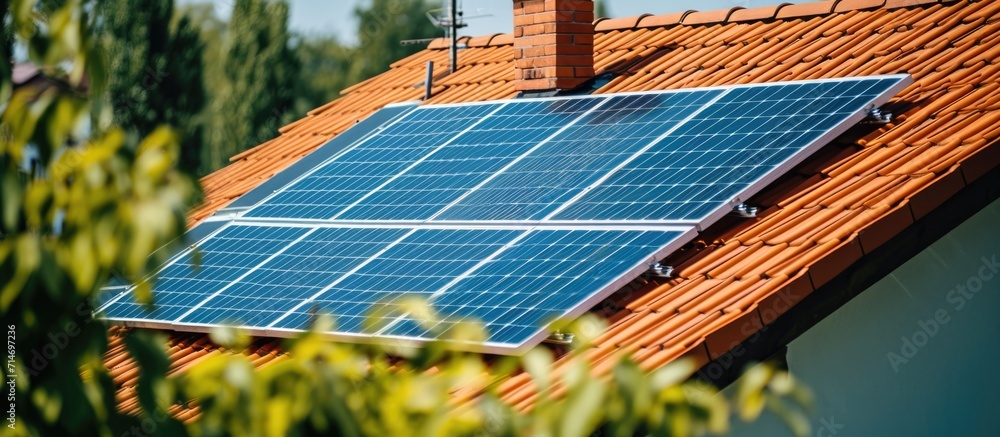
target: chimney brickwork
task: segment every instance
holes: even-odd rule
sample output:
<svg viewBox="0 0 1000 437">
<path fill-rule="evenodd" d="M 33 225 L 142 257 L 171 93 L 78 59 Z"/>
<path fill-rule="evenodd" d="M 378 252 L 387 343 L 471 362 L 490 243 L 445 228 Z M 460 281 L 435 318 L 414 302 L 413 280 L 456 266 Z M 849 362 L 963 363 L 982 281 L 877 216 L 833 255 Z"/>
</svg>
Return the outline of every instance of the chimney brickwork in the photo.
<svg viewBox="0 0 1000 437">
<path fill-rule="evenodd" d="M 515 82 L 517 91 L 531 92 L 574 89 L 595 75 L 593 58 L 594 36 L 594 0 L 514 0 L 514 22 Z"/>
</svg>

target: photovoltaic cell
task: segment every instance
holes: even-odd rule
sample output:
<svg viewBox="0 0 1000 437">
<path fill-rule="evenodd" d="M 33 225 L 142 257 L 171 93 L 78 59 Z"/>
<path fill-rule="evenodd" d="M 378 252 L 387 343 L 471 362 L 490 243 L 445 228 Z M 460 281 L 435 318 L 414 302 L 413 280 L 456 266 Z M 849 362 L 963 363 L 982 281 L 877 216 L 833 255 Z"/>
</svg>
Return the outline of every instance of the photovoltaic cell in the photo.
<svg viewBox="0 0 1000 437">
<path fill-rule="evenodd" d="M 642 149 L 724 91 L 710 90 L 680 93 L 615 96 L 610 101 L 535 150 L 511 167 L 499 173 L 487 183 L 472 192 L 436 218 L 440 220 L 540 220 L 628 158 Z"/>
<path fill-rule="evenodd" d="M 324 289 L 328 285 L 382 250 L 406 234 L 407 229 L 350 228 L 321 228 L 312 232 L 279 255 L 265 263 L 245 277 L 207 301 L 196 311 L 179 320 L 184 323 L 205 324 L 231 324 L 250 327 L 265 327 L 289 310 Z"/>
<path fill-rule="evenodd" d="M 700 220 L 719 209 L 753 183 L 805 148 L 815 145 L 815 141 L 850 117 L 857 114 L 899 80 L 887 79 L 788 84 L 735 88 L 668 136 L 553 218 L 560 220 Z"/>
<path fill-rule="evenodd" d="M 334 218 L 345 220 L 426 220 L 466 192 L 545 139 L 572 122 L 604 98 L 511 102 L 453 141 L 382 188 L 373 192 L 358 204 Z"/>
<path fill-rule="evenodd" d="M 200 263 L 196 263 L 192 253 L 182 254 L 178 260 L 170 264 L 158 274 L 158 278 L 152 289 L 155 306 L 153 310 L 135 300 L 133 293 L 129 292 L 103 310 L 103 316 L 112 319 L 136 319 L 162 321 L 172 321 L 217 291 L 237 281 L 261 263 L 309 231 L 305 228 L 232 225 L 223 229 L 213 237 L 203 242 L 198 249 L 201 255 Z"/>
<path fill-rule="evenodd" d="M 259 217 L 302 219 L 329 219 L 367 194 L 382 185 L 432 151 L 482 119 L 490 112 L 496 109 L 496 105 L 480 105 L 468 107 L 430 107 L 412 111 L 403 118 L 321 166 L 314 172 L 300 179 L 246 213 L 246 217 Z"/>
<path fill-rule="evenodd" d="M 384 319 L 400 315 L 402 300 L 408 298 L 427 298 L 514 239 L 524 231 L 500 230 L 421 229 L 414 232 L 401 241 L 373 259 L 356 272 L 343 278 L 312 301 L 292 312 L 272 327 L 276 328 L 301 330 L 307 328 L 313 310 L 333 316 L 338 325 L 337 332 L 362 333 L 366 317 L 375 313 L 385 314 Z"/>
<path fill-rule="evenodd" d="M 490 342 L 517 346 L 530 339 L 556 318 L 567 316 L 590 299 L 604 297 L 596 295 L 628 272 L 652 260 L 659 251 L 683 234 L 677 231 L 602 230 L 536 230 L 430 301 L 433 307 L 449 319 L 431 330 L 446 332 L 459 320 L 483 322 L 489 332 Z M 386 331 L 386 335 L 409 337 L 429 337 L 434 335 L 411 320 L 405 320 Z"/>
</svg>

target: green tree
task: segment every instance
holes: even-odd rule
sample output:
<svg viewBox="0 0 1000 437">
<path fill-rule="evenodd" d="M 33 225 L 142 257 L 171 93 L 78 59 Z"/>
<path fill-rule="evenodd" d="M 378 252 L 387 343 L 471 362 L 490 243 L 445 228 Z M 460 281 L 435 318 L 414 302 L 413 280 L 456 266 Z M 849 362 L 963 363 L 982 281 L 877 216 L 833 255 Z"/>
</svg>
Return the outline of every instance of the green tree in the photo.
<svg viewBox="0 0 1000 437">
<path fill-rule="evenodd" d="M 221 73 L 222 87 L 213 97 L 214 103 L 213 109 L 214 119 L 210 133 L 209 168 L 218 168 L 224 165 L 232 155 L 271 139 L 277 134 L 277 129 L 291 120 L 295 85 L 298 79 L 299 65 L 290 45 L 290 35 L 287 26 L 289 10 L 286 2 L 278 0 L 236 0 L 228 28 Z"/>
<path fill-rule="evenodd" d="M 357 23 L 357 41 L 351 45 L 343 44 L 334 37 L 321 35 L 311 35 L 300 38 L 295 50 L 302 68 L 296 91 L 295 113 L 302 115 L 339 97 L 341 90 L 386 71 L 392 63 L 423 49 L 421 45 L 402 45 L 400 41 L 433 37 L 442 33 L 425 16 L 426 12 L 435 8 L 435 4 L 422 0 L 375 0 L 355 8 L 354 13 Z"/>
<path fill-rule="evenodd" d="M 96 3 L 97 27 L 101 49 L 107 58 L 110 70 L 109 89 L 116 124 L 141 137 L 147 135 L 161 125 L 175 126 L 183 137 L 181 167 L 194 173 L 198 169 L 202 138 L 201 127 L 194 117 L 203 109 L 206 100 L 203 82 L 202 52 L 204 45 L 189 19 L 173 19 L 173 0 L 101 0 Z"/>
<path fill-rule="evenodd" d="M 199 30 L 187 16 L 179 16 L 173 20 L 171 43 L 167 55 L 170 74 L 165 77 L 157 94 L 158 100 L 162 101 L 164 116 L 164 123 L 175 128 L 182 133 L 182 150 L 180 160 L 180 168 L 186 171 L 198 173 L 201 168 L 201 158 L 203 147 L 203 125 L 198 116 L 206 108 L 207 94 L 205 90 L 205 70 L 203 61 L 204 43 L 201 39 Z"/>
<path fill-rule="evenodd" d="M 427 38 L 441 35 L 441 30 L 437 28 L 427 19 L 425 13 L 438 6 L 426 0 L 373 0 L 365 6 L 360 5 L 353 11 L 358 24 L 358 41 L 352 61 L 348 85 L 367 79 L 387 70 L 392 63 L 424 49 L 419 45 L 402 45 L 401 41 L 410 39 Z"/>
<path fill-rule="evenodd" d="M 309 36 L 300 39 L 295 49 L 295 53 L 302 67 L 300 77 L 296 84 L 295 95 L 295 113 L 301 116 L 312 110 L 328 103 L 340 97 L 340 91 L 354 83 L 349 75 L 355 52 L 353 48 L 342 45 L 335 37 L 327 36 Z"/>
<path fill-rule="evenodd" d="M 224 116 L 213 110 L 218 107 L 216 100 L 221 97 L 222 91 L 227 88 L 227 79 L 223 72 L 224 47 L 228 34 L 228 23 L 216 16 L 214 3 L 184 3 L 177 6 L 174 19 L 176 22 L 185 21 L 198 35 L 202 46 L 200 63 L 205 102 L 205 109 L 193 115 L 193 122 L 198 129 L 198 141 L 202 145 L 199 158 L 199 175 L 203 175 L 218 169 L 218 164 L 213 162 L 215 145 L 211 129 L 221 123 L 218 119 Z"/>
<path fill-rule="evenodd" d="M 35 92 L 13 92 L 0 111 L 0 223 L 0 314 L 9 338 L 16 342 L 13 361 L 7 361 L 5 381 L 15 381 L 16 419 L 13 432 L 24 435 L 115 435 L 141 424 L 141 418 L 122 415 L 115 409 L 114 388 L 102 358 L 108 345 L 107 326 L 90 318 L 94 300 L 115 271 L 136 281 L 163 257 L 149 257 L 153 250 L 177 239 L 186 223 L 184 207 L 193 195 L 193 181 L 173 169 L 178 157 L 177 136 L 167 129 L 156 130 L 141 141 L 129 141 L 121 131 L 101 124 L 94 126 L 101 136 L 86 135 L 91 119 L 99 123 L 110 121 L 110 109 L 104 102 L 107 74 L 90 26 L 92 5 L 82 0 L 40 3 L 18 0 L 3 8 L 0 21 L 10 22 L 30 61 L 60 85 Z M 19 162 L 30 147 L 36 149 L 48 171 L 41 178 L 20 178 Z M 130 343 L 140 360 L 147 361 L 142 345 L 156 345 L 137 336 Z M 10 89 L 10 75 L 0 78 L 4 89 Z M 90 95 L 80 92 L 86 79 Z M 170 429 L 172 421 L 164 421 L 161 429 Z"/>
<path fill-rule="evenodd" d="M 608 18 L 612 17 L 610 9 L 607 2 L 603 0 L 596 0 L 595 5 L 595 17 L 608 17 Z"/>
</svg>

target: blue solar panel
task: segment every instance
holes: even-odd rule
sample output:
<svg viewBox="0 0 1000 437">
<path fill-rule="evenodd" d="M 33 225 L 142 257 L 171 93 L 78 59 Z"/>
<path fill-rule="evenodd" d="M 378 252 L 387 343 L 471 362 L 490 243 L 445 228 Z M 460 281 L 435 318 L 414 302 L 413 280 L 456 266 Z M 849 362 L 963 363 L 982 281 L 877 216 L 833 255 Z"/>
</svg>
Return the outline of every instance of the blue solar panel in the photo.
<svg viewBox="0 0 1000 437">
<path fill-rule="evenodd" d="M 342 275 L 357 267 L 405 235 L 407 229 L 348 228 L 321 228 L 312 232 L 279 255 L 263 264 L 248 275 L 205 302 L 178 322 L 198 324 L 219 324 L 226 323 L 250 327 L 264 327 L 285 313 L 323 289 Z"/>
<path fill-rule="evenodd" d="M 604 96 L 591 96 L 425 107 L 410 110 L 333 157 L 322 155 L 311 171 L 299 165 L 300 178 L 271 194 L 278 183 L 250 196 L 262 200 L 248 210 L 251 200 L 190 233 L 201 241 L 202 267 L 195 270 L 191 253 L 183 253 L 163 268 L 153 290 L 158 308 L 151 312 L 115 287 L 103 295 L 105 317 L 134 324 L 203 330 L 205 326 L 236 322 L 258 335 L 282 335 L 306 329 L 317 312 L 335 316 L 339 338 L 378 337 L 430 340 L 465 320 L 483 321 L 491 334 L 485 347 L 492 352 L 517 352 L 541 339 L 551 319 L 578 315 L 644 271 L 646 263 L 658 260 L 693 236 L 696 225 L 707 226 L 735 201 L 743 201 L 864 116 L 867 106 L 881 103 L 911 81 L 906 75 L 888 77 L 799 82 Z M 400 300 L 409 297 L 424 298 L 447 318 L 430 331 L 405 314 Z M 384 328 L 374 333 L 363 323 L 372 311 L 378 313 Z"/>
<path fill-rule="evenodd" d="M 541 219 L 659 137 L 724 91 L 718 90 L 617 96 L 528 155 L 511 167 L 497 174 L 487 183 L 470 193 L 435 219 L 442 220 L 536 220 Z"/>
<path fill-rule="evenodd" d="M 469 107 L 427 107 L 412 111 L 396 122 L 323 165 L 307 176 L 298 180 L 246 213 L 246 217 L 261 217 L 307 219 L 329 219 L 412 165 L 420 159 L 452 139 L 458 134 L 479 122 L 500 105 L 478 105 Z"/>
<path fill-rule="evenodd" d="M 555 220 L 659 220 L 700 221 L 719 210 L 753 184 L 805 149 L 818 146 L 817 141 L 837 128 L 846 128 L 844 121 L 854 116 L 858 117 L 874 100 L 901 82 L 900 78 L 779 84 L 734 88 L 725 95 L 646 152 L 639 154 L 636 158 L 556 216 Z"/>
<path fill-rule="evenodd" d="M 172 321 L 212 294 L 236 282 L 263 262 L 309 231 L 305 228 L 233 225 L 222 229 L 219 233 L 203 242 L 199 248 L 201 255 L 200 264 L 196 265 L 191 253 L 182 254 L 177 260 L 158 273 L 158 279 L 152 289 L 156 307 L 151 312 L 146 306 L 136 302 L 132 293 L 123 295 L 103 309 L 104 317 L 115 319 L 136 319 L 162 321 Z"/>
<path fill-rule="evenodd" d="M 575 309 L 586 308 L 586 302 L 602 298 L 600 291 L 613 291 L 623 285 L 611 286 L 615 281 L 638 267 L 642 269 L 664 248 L 678 239 L 683 233 L 679 231 L 603 230 L 536 230 L 431 300 L 432 306 L 449 319 L 433 329 L 445 332 L 459 320 L 483 322 L 489 332 L 489 342 L 517 346 L 540 334 L 545 326 L 556 318 L 571 315 Z M 385 331 L 385 335 L 425 338 L 433 335 L 412 320 L 404 319 Z"/>
<path fill-rule="evenodd" d="M 517 237 L 525 231 L 502 230 L 420 229 L 414 232 L 398 243 L 372 259 L 359 270 L 335 283 L 320 295 L 295 309 L 271 327 L 275 328 L 300 330 L 307 328 L 313 310 L 332 315 L 338 324 L 337 332 L 362 333 L 366 317 L 374 313 L 398 316 L 400 299 L 411 297 L 427 298 Z"/>
<path fill-rule="evenodd" d="M 604 98 L 511 102 L 459 137 L 382 188 L 371 193 L 361 202 L 335 217 L 344 220 L 423 220 L 428 219 L 456 199 L 557 131 L 572 123 Z"/>
</svg>

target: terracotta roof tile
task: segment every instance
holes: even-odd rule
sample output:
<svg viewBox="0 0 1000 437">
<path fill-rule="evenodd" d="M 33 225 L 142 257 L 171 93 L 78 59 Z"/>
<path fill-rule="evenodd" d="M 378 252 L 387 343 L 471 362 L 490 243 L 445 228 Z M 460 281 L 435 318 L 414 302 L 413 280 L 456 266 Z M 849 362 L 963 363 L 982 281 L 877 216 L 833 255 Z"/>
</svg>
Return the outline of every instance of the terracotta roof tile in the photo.
<svg viewBox="0 0 1000 437">
<path fill-rule="evenodd" d="M 884 6 L 888 9 L 901 8 L 906 8 L 916 6 L 938 3 L 941 0 L 887 0 Z"/>
<path fill-rule="evenodd" d="M 603 32 L 611 30 L 617 30 L 634 29 L 642 19 L 650 15 L 650 13 L 639 17 L 625 17 L 602 20 L 595 25 L 595 32 Z"/>
<path fill-rule="evenodd" d="M 726 22 L 734 10 L 730 9 L 731 10 L 722 10 L 686 13 L 681 19 L 680 22 L 685 25 L 695 25 L 716 24 Z M 735 9 L 736 11 L 743 8 Z"/>
<path fill-rule="evenodd" d="M 648 27 L 659 28 L 669 26 L 673 26 L 679 24 L 684 17 L 695 11 L 686 11 L 686 12 L 658 15 L 648 15 L 646 16 L 638 22 L 637 27 Z"/>
<path fill-rule="evenodd" d="M 626 296 L 612 297 L 607 304 L 610 326 L 587 353 L 605 373 L 617 355 L 631 352 L 645 369 L 653 369 L 686 354 L 705 362 L 724 353 L 746 333 L 737 326 L 767 324 L 866 253 L 870 253 L 959 190 L 998 166 L 1000 153 L 1000 1 L 843 0 L 698 13 L 687 13 L 598 21 L 594 55 L 597 70 L 617 75 L 597 92 L 603 93 L 908 72 L 916 82 L 887 105 L 897 116 L 894 123 L 845 136 L 758 197 L 764 209 L 754 221 L 737 222 L 680 255 L 675 278 L 661 283 L 651 282 Z M 389 102 L 421 99 L 425 62 L 447 63 L 447 40 L 434 40 L 426 50 L 393 64 L 390 71 L 345 90 L 341 97 L 280 130 L 279 137 L 233 157 L 232 164 L 202 179 L 206 201 L 190 213 L 191 224 L 198 222 Z M 459 71 L 436 80 L 431 104 L 514 98 L 512 36 L 495 35 L 463 40 Z M 124 411 L 134 411 L 135 362 L 128 358 L 114 328 L 107 363 L 121 389 L 117 396 Z M 203 335 L 173 333 L 169 349 L 174 373 L 220 351 Z M 500 388 L 507 401 L 529 409 L 536 392 L 524 374 L 504 381 Z M 282 358 L 276 342 L 262 340 L 245 352 L 261 367 Z M 197 417 L 197 409 L 174 411 L 187 421 Z"/>
<path fill-rule="evenodd" d="M 839 13 L 865 9 L 880 8 L 885 4 L 885 0 L 844 0 L 836 5 L 834 12 Z"/>
<path fill-rule="evenodd" d="M 787 3 L 783 3 L 779 5 L 766 6 L 748 9 L 734 10 L 729 17 L 729 22 L 763 21 L 766 20 L 774 19 L 777 14 L 779 7 L 789 4 Z"/>
<path fill-rule="evenodd" d="M 775 18 L 780 19 L 786 19 L 794 17 L 805 17 L 823 15 L 827 15 L 833 12 L 833 10 L 837 3 L 836 1 L 819 1 L 796 4 L 786 5 L 780 8 L 777 13 Z"/>
</svg>

